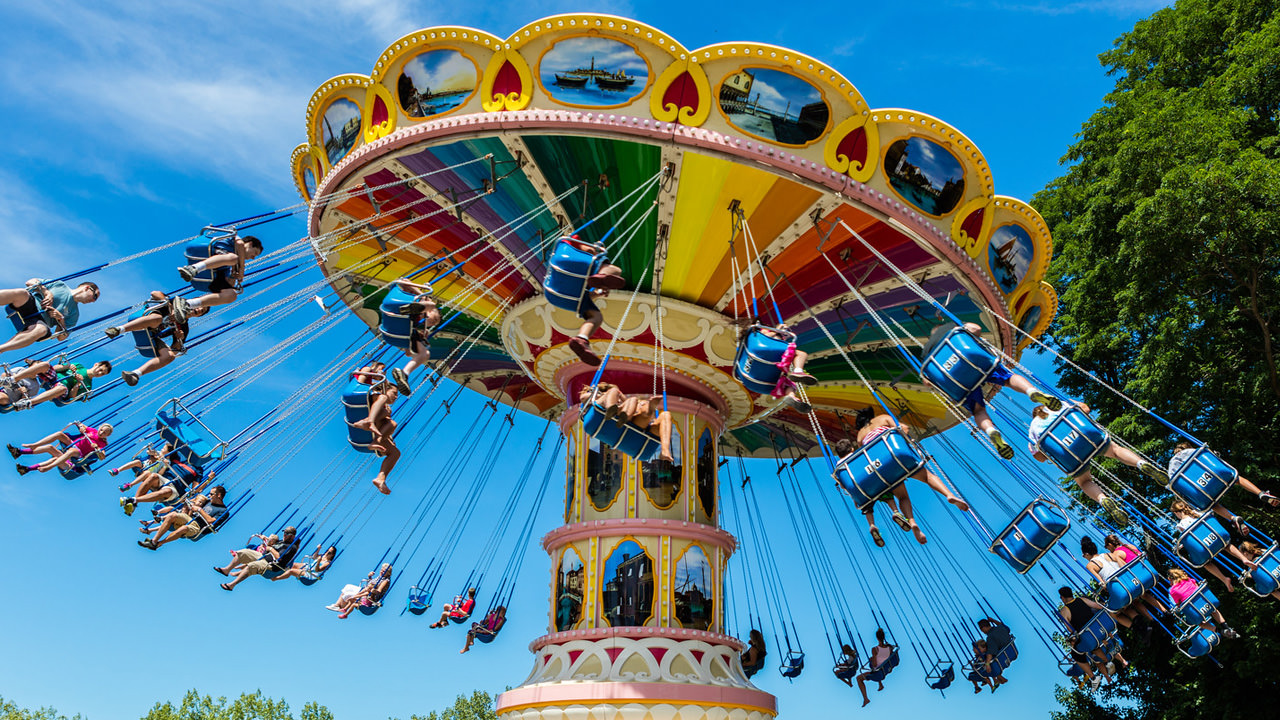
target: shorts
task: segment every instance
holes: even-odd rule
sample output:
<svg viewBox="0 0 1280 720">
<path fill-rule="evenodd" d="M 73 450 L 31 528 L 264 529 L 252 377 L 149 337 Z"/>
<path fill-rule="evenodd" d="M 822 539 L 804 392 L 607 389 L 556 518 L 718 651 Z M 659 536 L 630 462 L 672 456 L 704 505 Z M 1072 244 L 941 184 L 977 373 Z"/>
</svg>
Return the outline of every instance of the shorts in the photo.
<svg viewBox="0 0 1280 720">
<path fill-rule="evenodd" d="M 173 518 L 176 524 L 181 525 L 185 525 L 192 522 L 191 516 L 185 513 L 179 512 L 174 512 L 167 517 Z"/>
<path fill-rule="evenodd" d="M 1070 655 L 1072 661 L 1078 663 L 1088 665 L 1090 662 L 1088 655 L 1071 650 Z"/>
<path fill-rule="evenodd" d="M 998 363 L 985 382 L 1000 386 L 1006 386 L 1014 375 L 1003 363 Z M 981 386 L 968 394 L 962 401 L 962 406 L 972 414 L 980 407 L 985 407 L 986 403 Z"/>
<path fill-rule="evenodd" d="M 219 269 L 214 272 L 212 281 L 209 284 L 208 289 L 210 293 L 219 293 L 223 290 L 229 289 L 233 289 L 234 285 L 230 282 L 228 269 Z"/>
<path fill-rule="evenodd" d="M 191 522 L 179 527 L 176 532 L 179 537 L 188 538 L 193 538 L 197 536 L 202 532 L 203 528 L 195 523 Z"/>
<path fill-rule="evenodd" d="M 590 314 L 599 312 L 599 309 L 590 296 L 590 291 L 588 288 L 585 292 L 578 306 L 578 316 L 584 320 L 587 320 Z"/>
<path fill-rule="evenodd" d="M 236 552 L 235 557 L 236 561 L 242 564 L 248 564 L 262 560 L 262 553 L 251 549 L 242 549 L 237 551 Z"/>
<path fill-rule="evenodd" d="M 37 340 L 47 339 L 52 333 L 42 314 L 43 309 L 33 294 L 29 293 L 27 299 L 22 305 L 11 311 L 21 319 L 25 330 L 38 325 L 43 327 L 44 333 Z"/>
<path fill-rule="evenodd" d="M 24 397 L 23 391 L 25 390 L 25 397 L 31 398 L 36 396 L 41 390 L 39 383 L 35 378 L 27 378 L 16 382 L 11 386 L 7 386 L 0 388 L 0 392 L 12 403 L 16 402 Z"/>
<path fill-rule="evenodd" d="M 245 572 L 249 575 L 259 575 L 264 573 L 267 571 L 269 564 L 266 560 L 261 559 L 249 563 L 244 566 Z"/>
</svg>

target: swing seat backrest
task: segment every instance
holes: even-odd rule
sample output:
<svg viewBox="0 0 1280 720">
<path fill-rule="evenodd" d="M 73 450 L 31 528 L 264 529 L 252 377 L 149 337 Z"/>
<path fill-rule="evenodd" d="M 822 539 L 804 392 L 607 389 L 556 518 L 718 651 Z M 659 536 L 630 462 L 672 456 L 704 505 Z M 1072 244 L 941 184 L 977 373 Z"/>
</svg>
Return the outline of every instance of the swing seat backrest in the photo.
<svg viewBox="0 0 1280 720">
<path fill-rule="evenodd" d="M 1144 555 L 1127 563 L 1108 579 L 1105 586 L 1105 597 L 1102 604 L 1113 612 L 1121 611 L 1155 588 L 1157 579 L 1156 572 Z"/>
<path fill-rule="evenodd" d="M 1018 657 L 1018 651 L 1015 643 L 1011 639 L 1010 643 L 1002 648 L 995 656 L 991 664 L 992 671 L 992 675 L 999 675 L 1013 663 Z"/>
<path fill-rule="evenodd" d="M 1261 597 L 1265 597 L 1280 589 L 1280 546 L 1272 544 L 1255 560 L 1256 566 L 1248 570 L 1243 577 L 1243 583 L 1252 592 Z"/>
<path fill-rule="evenodd" d="M 1116 633 L 1117 627 L 1115 620 L 1106 612 L 1098 611 L 1076 636 L 1072 647 L 1076 652 L 1087 654 L 1101 647 L 1105 647 L 1110 638 Z"/>
<path fill-rule="evenodd" d="M 168 442 L 174 447 L 173 456 L 178 460 L 199 470 L 203 470 L 204 466 L 211 461 L 221 460 L 225 457 L 226 445 L 220 442 L 215 444 L 205 437 L 204 428 L 192 417 L 182 417 L 163 409 L 156 413 L 156 427 L 160 434 L 163 442 Z"/>
<path fill-rule="evenodd" d="M 431 594 L 415 586 L 410 589 L 406 602 L 406 609 L 411 613 L 415 615 L 420 615 L 430 608 L 432 601 Z"/>
<path fill-rule="evenodd" d="M 131 332 L 135 347 L 141 357 L 150 359 L 157 357 L 159 349 L 159 339 L 151 329 L 139 329 Z M 129 315 L 128 320 L 132 321 L 142 317 L 156 304 L 149 302 Z"/>
<path fill-rule="evenodd" d="M 955 673 L 954 668 L 949 666 L 939 675 L 927 678 L 930 689 L 939 690 L 944 690 L 949 688 L 955 679 Z"/>
<path fill-rule="evenodd" d="M 804 668 L 804 652 L 790 651 L 784 656 L 780 671 L 782 676 L 790 679 L 798 677 L 802 672 Z"/>
<path fill-rule="evenodd" d="M 357 606 L 357 608 L 362 614 L 370 616 L 376 613 L 381 607 L 381 603 L 364 604 L 363 603 Z"/>
<path fill-rule="evenodd" d="M 1074 476 L 1087 469 L 1090 461 L 1096 456 L 1106 451 L 1110 442 L 1108 433 L 1083 411 L 1074 406 L 1060 412 L 1042 434 L 1036 444 L 1038 450 L 1048 456 L 1053 463 L 1069 476 Z"/>
<path fill-rule="evenodd" d="M 1195 626 L 1190 628 L 1179 637 L 1175 642 L 1176 647 L 1187 656 L 1193 658 L 1198 658 L 1206 656 L 1214 650 L 1220 641 L 1219 635 L 1213 630 Z"/>
<path fill-rule="evenodd" d="M 1197 626 L 1203 623 L 1210 622 L 1218 605 L 1218 599 L 1209 589 L 1206 583 L 1201 582 L 1197 590 L 1182 602 L 1173 608 L 1173 612 L 1189 626 Z"/>
<path fill-rule="evenodd" d="M 588 278 L 598 272 L 608 259 L 604 252 L 594 254 L 583 251 L 565 242 L 558 242 L 548 262 L 548 268 L 543 280 L 543 289 L 546 299 L 552 306 L 572 312 L 576 314 L 588 289 Z"/>
<path fill-rule="evenodd" d="M 784 370 L 778 366 L 794 337 L 789 340 L 770 337 L 763 332 L 759 326 L 753 326 L 744 335 L 738 346 L 733 369 L 734 376 L 747 390 L 759 394 L 770 394 L 774 390 Z"/>
<path fill-rule="evenodd" d="M 1066 677 L 1073 678 L 1078 678 L 1084 676 L 1084 670 L 1074 661 L 1070 655 L 1066 655 L 1057 663 L 1060 670 Z"/>
<path fill-rule="evenodd" d="M 853 678 L 858 672 L 858 666 L 855 664 L 846 664 L 838 663 L 833 667 L 833 672 L 836 677 L 843 680 Z"/>
<path fill-rule="evenodd" d="M 1195 567 L 1202 567 L 1212 560 L 1227 547 L 1230 541 L 1229 533 L 1211 513 L 1205 513 L 1178 536 L 1176 551 L 1180 556 Z"/>
<path fill-rule="evenodd" d="M 358 452 L 369 453 L 373 452 L 370 446 L 373 440 L 372 430 L 354 427 L 354 423 L 368 419 L 369 414 L 370 392 L 371 386 L 357 382 L 353 378 L 344 389 L 342 396 L 343 409 L 349 443 Z"/>
<path fill-rule="evenodd" d="M 1235 484 L 1238 478 L 1238 472 L 1206 447 L 1201 446 L 1184 462 L 1170 478 L 1168 489 L 1198 512 L 1203 512 L 1218 504 L 1227 491 Z"/>
<path fill-rule="evenodd" d="M 415 296 L 393 283 L 389 288 L 379 307 L 380 314 L 379 331 L 385 344 L 404 350 L 409 350 L 411 343 L 411 337 L 413 326 L 413 318 L 407 313 L 403 313 L 399 310 L 403 305 L 413 302 Z"/>
<path fill-rule="evenodd" d="M 889 656 L 879 667 L 872 668 L 871 659 L 863 668 L 863 672 L 867 675 L 867 679 L 876 682 L 881 682 L 898 665 L 900 657 L 898 648 L 894 647 Z"/>
<path fill-rule="evenodd" d="M 474 635 L 476 640 L 485 643 L 490 643 L 495 639 L 505 624 L 506 619 L 505 614 L 495 619 L 488 618 L 487 616 L 481 626 L 486 630 L 483 632 L 478 632 Z"/>
<path fill-rule="evenodd" d="M 833 476 L 842 490 L 853 499 L 857 508 L 862 511 L 883 495 L 891 491 L 922 468 L 925 462 L 923 452 L 898 429 L 892 429 L 882 433 L 839 461 L 833 472 Z"/>
<path fill-rule="evenodd" d="M 605 409 L 592 401 L 582 412 L 581 419 L 584 431 L 592 437 L 627 456 L 642 460 L 654 458 L 659 451 L 661 442 L 659 437 L 628 422 L 620 424 L 605 419 Z"/>
<path fill-rule="evenodd" d="M 78 458 L 74 460 L 69 468 L 64 465 L 59 467 L 59 472 L 64 478 L 69 480 L 76 479 L 92 472 L 91 467 L 97 458 L 95 454 L 90 456 Z"/>
<path fill-rule="evenodd" d="M 231 235 L 225 235 L 213 238 L 202 237 L 186 245 L 184 252 L 188 265 L 193 265 L 215 255 L 235 253 L 235 237 Z M 215 280 L 215 275 L 230 272 L 230 268 L 219 268 L 215 270 L 206 269 L 195 274 L 191 283 L 193 289 L 202 293 L 210 293 L 210 285 Z"/>
<path fill-rule="evenodd" d="M 921 377 L 948 397 L 952 402 L 959 403 L 974 390 L 980 388 L 999 364 L 999 358 L 986 344 L 958 325 L 945 336 L 922 362 Z"/>
<path fill-rule="evenodd" d="M 1013 520 L 1010 524 L 997 535 L 989 550 L 1002 558 L 1021 574 L 1025 574 L 1064 536 L 1070 526 L 1070 520 L 1057 505 L 1043 498 L 1038 498 L 1027 505 Z"/>
</svg>

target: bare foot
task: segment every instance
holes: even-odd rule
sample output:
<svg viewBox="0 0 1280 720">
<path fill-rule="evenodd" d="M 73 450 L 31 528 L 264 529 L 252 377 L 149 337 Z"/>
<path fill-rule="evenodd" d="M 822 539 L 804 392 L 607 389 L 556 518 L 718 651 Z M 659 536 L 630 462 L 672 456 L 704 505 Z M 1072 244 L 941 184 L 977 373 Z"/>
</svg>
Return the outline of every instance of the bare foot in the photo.
<svg viewBox="0 0 1280 720">
<path fill-rule="evenodd" d="M 373 479 L 373 483 L 380 493 L 385 495 L 389 495 L 392 493 L 384 480 Z"/>
<path fill-rule="evenodd" d="M 865 698 L 862 704 L 862 707 L 864 707 L 870 703 L 870 701 L 868 697 L 866 700 Z"/>
<path fill-rule="evenodd" d="M 460 654 L 464 654 L 468 652 L 468 649 L 466 648 L 460 650 Z"/>
<path fill-rule="evenodd" d="M 662 452 L 664 453 L 660 453 L 660 459 L 669 462 L 674 463 L 674 459 L 671 453 Z"/>
<path fill-rule="evenodd" d="M 952 496 L 948 498 L 948 502 L 954 505 L 963 512 L 967 512 L 969 510 L 969 506 L 967 502 L 960 498 Z"/>
<path fill-rule="evenodd" d="M 917 540 L 921 544 L 927 544 L 927 537 L 920 527 L 913 522 L 911 528 Z"/>
</svg>

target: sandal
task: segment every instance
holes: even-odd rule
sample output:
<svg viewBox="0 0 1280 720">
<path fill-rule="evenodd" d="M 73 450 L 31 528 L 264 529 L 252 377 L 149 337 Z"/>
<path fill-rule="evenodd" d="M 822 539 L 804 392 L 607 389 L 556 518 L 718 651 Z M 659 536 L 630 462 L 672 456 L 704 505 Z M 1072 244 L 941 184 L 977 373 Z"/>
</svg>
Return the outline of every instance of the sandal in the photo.
<svg viewBox="0 0 1280 720">
<path fill-rule="evenodd" d="M 872 528 L 870 531 L 871 536 L 876 546 L 883 548 L 886 544 L 878 528 Z"/>
<path fill-rule="evenodd" d="M 1273 507 L 1280 507 L 1280 498 L 1279 498 L 1267 491 L 1263 491 L 1258 494 L 1258 500 L 1265 502 Z"/>
<path fill-rule="evenodd" d="M 900 512 L 894 512 L 892 515 L 893 522 L 899 526 L 903 532 L 911 531 L 912 527 L 911 521 L 907 519 L 905 515 Z"/>
<path fill-rule="evenodd" d="M 219 585 L 223 589 L 227 591 L 231 591 L 234 589 L 227 583 L 223 583 Z"/>
<path fill-rule="evenodd" d="M 213 569 L 224 576 L 229 577 L 229 572 L 219 566 L 214 565 Z"/>
</svg>

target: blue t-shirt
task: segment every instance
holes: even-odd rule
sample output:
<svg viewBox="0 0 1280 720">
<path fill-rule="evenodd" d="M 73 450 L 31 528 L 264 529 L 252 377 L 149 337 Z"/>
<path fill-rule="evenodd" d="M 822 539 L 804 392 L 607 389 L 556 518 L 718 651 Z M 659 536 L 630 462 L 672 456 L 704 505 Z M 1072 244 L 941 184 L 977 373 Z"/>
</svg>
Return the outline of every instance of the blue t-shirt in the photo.
<svg viewBox="0 0 1280 720">
<path fill-rule="evenodd" d="M 52 308 L 62 314 L 65 327 L 69 330 L 77 324 L 79 319 L 79 310 L 77 301 L 72 297 L 72 288 L 62 281 L 41 281 L 42 286 L 50 293 L 52 300 Z M 49 315 L 47 311 L 41 311 L 41 317 L 51 329 L 56 329 L 57 325 Z"/>
</svg>

